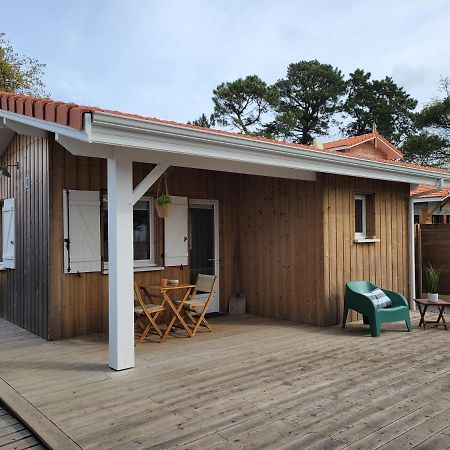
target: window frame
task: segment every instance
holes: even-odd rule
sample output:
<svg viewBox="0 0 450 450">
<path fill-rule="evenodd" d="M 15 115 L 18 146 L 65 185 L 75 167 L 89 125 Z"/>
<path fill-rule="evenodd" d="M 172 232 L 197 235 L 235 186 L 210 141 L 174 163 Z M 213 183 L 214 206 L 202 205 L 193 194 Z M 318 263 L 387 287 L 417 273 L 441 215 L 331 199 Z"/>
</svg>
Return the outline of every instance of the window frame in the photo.
<svg viewBox="0 0 450 450">
<path fill-rule="evenodd" d="M 156 262 L 155 235 L 154 196 L 143 196 L 137 201 L 144 201 L 149 203 L 148 213 L 149 221 L 149 251 L 150 259 L 141 259 L 137 260 L 133 259 L 133 265 L 134 269 L 159 268 Z M 108 271 L 108 261 L 102 257 L 103 261 L 103 267 L 104 271 Z M 104 235 L 104 227 L 102 227 L 102 241 L 104 246 L 105 242 Z M 102 200 L 107 199 L 107 194 L 104 194 Z M 102 213 L 105 211 L 102 205 Z M 133 253 L 134 251 L 134 239 L 133 241 Z M 134 204 L 133 206 L 133 212 L 134 210 Z"/>
<path fill-rule="evenodd" d="M 356 206 L 354 211 L 355 217 L 355 225 L 354 236 L 355 240 L 367 239 L 367 195 L 355 194 L 354 198 L 354 202 L 356 205 L 356 201 L 359 200 L 362 202 L 361 214 L 362 214 L 361 222 L 362 226 L 362 231 L 357 233 L 356 228 Z"/>
</svg>

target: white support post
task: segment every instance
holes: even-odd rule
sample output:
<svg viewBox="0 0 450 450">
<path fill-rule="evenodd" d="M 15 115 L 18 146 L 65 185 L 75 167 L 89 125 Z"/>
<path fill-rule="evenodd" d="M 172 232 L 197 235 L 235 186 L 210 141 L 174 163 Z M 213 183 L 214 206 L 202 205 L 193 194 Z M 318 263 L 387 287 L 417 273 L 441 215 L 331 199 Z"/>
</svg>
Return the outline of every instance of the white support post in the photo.
<svg viewBox="0 0 450 450">
<path fill-rule="evenodd" d="M 416 296 L 416 283 L 415 246 L 414 223 L 414 199 L 412 196 L 409 201 L 408 221 L 408 225 L 409 253 L 409 273 L 410 295 L 410 309 L 415 310 L 417 306 L 413 300 Z"/>
<path fill-rule="evenodd" d="M 134 367 L 134 298 L 133 283 L 134 279 L 133 266 L 133 178 L 132 161 L 127 158 L 124 153 L 114 152 L 113 158 L 108 159 L 107 163 L 108 211 L 108 252 L 109 260 L 108 264 L 109 278 L 109 366 L 116 371 Z"/>
</svg>

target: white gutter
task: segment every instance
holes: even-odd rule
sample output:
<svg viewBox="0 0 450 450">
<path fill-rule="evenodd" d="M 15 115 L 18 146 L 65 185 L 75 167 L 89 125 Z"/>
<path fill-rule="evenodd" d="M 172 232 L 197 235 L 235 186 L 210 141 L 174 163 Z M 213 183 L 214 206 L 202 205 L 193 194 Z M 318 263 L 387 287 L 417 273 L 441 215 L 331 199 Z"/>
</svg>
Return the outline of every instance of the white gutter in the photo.
<svg viewBox="0 0 450 450">
<path fill-rule="evenodd" d="M 450 175 L 416 168 L 404 167 L 378 161 L 364 160 L 349 156 L 290 146 L 279 143 L 262 141 L 256 139 L 217 133 L 182 126 L 175 124 L 159 123 L 137 118 L 96 111 L 91 114 L 84 113 L 84 130 L 80 131 L 60 124 L 23 115 L 0 109 L 0 117 L 25 125 L 31 129 L 44 130 L 89 144 L 91 143 L 165 152 L 173 157 L 181 154 L 190 156 L 252 164 L 259 164 L 294 170 L 329 173 L 417 184 L 434 184 L 441 180 L 443 187 L 450 186 Z"/>
<path fill-rule="evenodd" d="M 411 197 L 414 199 L 414 204 L 421 203 L 438 202 L 442 202 L 448 199 L 450 197 L 435 197 L 417 198 L 414 196 Z M 437 189 L 436 193 L 438 191 Z"/>
<path fill-rule="evenodd" d="M 410 286 L 410 309 L 416 310 L 416 305 L 413 299 L 416 298 L 416 275 L 415 252 L 415 240 L 414 213 L 414 199 L 410 197 L 409 202 L 408 218 L 409 230 L 409 264 Z"/>
<path fill-rule="evenodd" d="M 138 148 L 157 149 L 174 154 L 179 153 L 202 157 L 222 159 L 271 165 L 288 168 L 394 181 L 419 184 L 434 184 L 442 179 L 444 184 L 450 186 L 450 174 L 441 173 L 417 168 L 406 167 L 373 160 L 364 160 L 354 157 L 285 145 L 280 143 L 261 141 L 261 140 L 188 128 L 175 124 L 159 123 L 102 112 L 93 112 L 91 128 L 91 140 L 95 143 Z"/>
</svg>

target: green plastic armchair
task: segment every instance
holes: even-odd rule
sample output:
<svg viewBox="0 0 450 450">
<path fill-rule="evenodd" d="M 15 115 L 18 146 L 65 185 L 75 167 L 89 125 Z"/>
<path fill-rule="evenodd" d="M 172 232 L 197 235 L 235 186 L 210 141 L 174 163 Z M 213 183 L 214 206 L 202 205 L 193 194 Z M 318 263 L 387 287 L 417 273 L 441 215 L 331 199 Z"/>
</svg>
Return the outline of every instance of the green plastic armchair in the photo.
<svg viewBox="0 0 450 450">
<path fill-rule="evenodd" d="M 350 281 L 346 283 L 343 315 L 342 328 L 345 328 L 348 312 L 351 309 L 363 315 L 364 324 L 369 324 L 372 338 L 380 336 L 381 330 L 381 324 L 386 323 L 400 321 L 405 321 L 408 332 L 412 331 L 408 302 L 401 294 L 384 289 L 381 290 L 389 297 L 392 302 L 392 306 L 378 309 L 370 299 L 362 294 L 370 292 L 378 287 L 367 281 Z"/>
</svg>

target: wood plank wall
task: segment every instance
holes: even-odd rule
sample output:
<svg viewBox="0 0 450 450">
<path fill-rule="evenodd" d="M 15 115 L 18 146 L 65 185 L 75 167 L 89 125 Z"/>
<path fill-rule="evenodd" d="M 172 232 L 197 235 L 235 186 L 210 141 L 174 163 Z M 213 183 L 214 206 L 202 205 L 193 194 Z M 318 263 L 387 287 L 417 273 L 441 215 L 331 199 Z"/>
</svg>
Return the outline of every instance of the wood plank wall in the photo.
<svg viewBox="0 0 450 450">
<path fill-rule="evenodd" d="M 345 281 L 352 279 L 367 279 L 383 287 L 394 289 L 406 294 L 408 290 L 408 261 L 407 216 L 408 186 L 396 183 L 319 174 L 317 182 L 307 182 L 179 168 L 171 168 L 169 174 L 169 190 L 171 194 L 199 198 L 219 199 L 220 205 L 220 248 L 221 258 L 220 309 L 226 311 L 229 297 L 235 288 L 238 272 L 242 291 L 247 296 L 248 312 L 321 326 L 340 323 Z M 107 330 L 108 322 L 107 275 L 97 273 L 76 275 L 63 273 L 62 190 L 70 189 L 106 190 L 106 162 L 98 159 L 73 156 L 55 143 L 51 153 L 51 277 L 50 338 L 59 338 Z M 374 194 L 376 215 L 375 231 L 382 242 L 374 244 L 354 244 L 354 197 L 355 193 Z M 134 275 L 139 284 L 157 283 L 161 277 L 188 280 L 189 272 L 188 267 L 181 268 L 168 268 L 162 272 L 141 272 Z M 155 231 L 156 253 L 162 262 L 163 221 L 156 218 Z M 135 185 L 151 170 L 149 165 L 134 163 Z M 237 234 L 240 239 L 241 254 L 237 268 L 233 255 Z"/>
<path fill-rule="evenodd" d="M 19 170 L 13 167 L 8 169 L 11 174 L 11 178 L 0 176 L 0 199 L 15 197 L 15 223 L 16 269 L 0 271 L 0 316 L 44 338 L 48 338 L 48 298 L 49 260 L 48 243 L 49 209 L 48 195 L 49 191 L 48 176 L 48 140 L 44 138 L 21 136 L 16 135 L 0 159 L 0 165 L 14 164 L 18 161 L 20 166 Z M 29 177 L 29 187 L 25 189 L 25 177 Z"/>
<path fill-rule="evenodd" d="M 239 224 L 241 249 L 240 272 L 242 292 L 246 295 L 248 311 L 252 313 L 311 324 L 317 324 L 320 310 L 317 300 L 323 298 L 323 284 L 316 281 L 321 279 L 323 271 L 323 234 L 322 211 L 322 191 L 320 183 L 272 178 L 249 176 L 240 176 L 239 196 Z"/>
<path fill-rule="evenodd" d="M 384 181 L 324 174 L 319 177 L 323 187 L 324 208 L 324 303 L 319 315 L 318 324 L 329 325 L 341 323 L 345 282 L 349 280 L 368 280 L 381 287 L 400 292 L 407 297 L 409 292 L 408 249 L 408 215 L 409 185 Z M 363 194 L 374 195 L 375 207 L 375 236 L 381 240 L 377 243 L 354 243 L 354 194 Z M 351 319 L 356 321 L 356 314 L 353 312 Z"/>
<path fill-rule="evenodd" d="M 423 272 L 424 268 L 431 264 L 435 267 L 446 267 L 440 277 L 439 290 L 439 294 L 450 295 L 450 224 L 421 224 L 418 236 L 418 240 L 417 244 L 420 248 L 416 255 L 416 262 L 418 270 L 417 284 L 419 288 L 423 288 L 418 290 L 419 295 L 426 298 L 427 286 L 425 274 Z"/>
<path fill-rule="evenodd" d="M 85 273 L 78 276 L 74 274 L 63 274 L 63 224 L 62 195 L 63 189 L 98 190 L 106 192 L 106 160 L 74 156 L 55 143 L 51 155 L 51 254 L 51 301 L 50 332 L 51 338 L 55 339 L 108 330 L 108 276 L 98 273 Z M 228 299 L 231 294 L 231 275 L 228 268 L 231 264 L 238 217 L 234 207 L 234 199 L 237 194 L 237 176 L 228 173 L 177 168 L 170 168 L 168 174 L 169 194 L 205 199 L 218 199 L 220 206 L 220 257 L 221 261 L 220 308 L 226 311 Z M 189 281 L 189 268 L 186 266 L 181 269 L 177 267 L 167 268 L 163 271 L 135 273 L 135 280 L 140 284 L 158 284 L 161 278 L 177 278 L 185 282 Z M 155 217 L 155 252 L 158 264 L 163 265 L 163 221 Z M 148 164 L 135 163 L 133 168 L 135 186 L 142 180 L 151 168 Z M 151 189 L 148 194 L 154 194 L 156 189 Z"/>
</svg>

